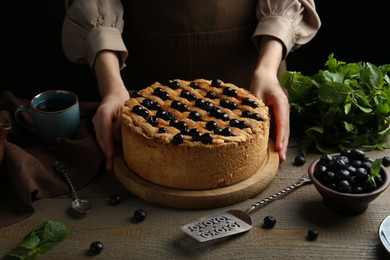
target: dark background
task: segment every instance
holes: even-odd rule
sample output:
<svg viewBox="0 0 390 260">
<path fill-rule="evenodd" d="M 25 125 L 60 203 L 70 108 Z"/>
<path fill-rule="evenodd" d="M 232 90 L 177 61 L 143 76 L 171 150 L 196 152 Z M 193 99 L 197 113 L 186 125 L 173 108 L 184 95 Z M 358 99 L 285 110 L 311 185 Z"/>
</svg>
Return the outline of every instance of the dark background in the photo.
<svg viewBox="0 0 390 260">
<path fill-rule="evenodd" d="M 2 63 L 0 87 L 0 94 L 5 90 L 10 90 L 18 97 L 30 98 L 41 91 L 54 88 L 71 90 L 77 93 L 81 100 L 93 100 L 98 99 L 96 82 L 88 66 L 73 63 L 67 60 L 63 53 L 61 45 L 61 30 L 63 18 L 65 13 L 63 0 L 42 0 L 40 1 L 10 1 L 3 8 L 3 17 L 8 12 L 13 18 L 2 18 L 3 33 L 2 40 Z M 322 26 L 315 38 L 309 43 L 289 55 L 287 61 L 289 70 L 299 71 L 307 75 L 315 74 L 318 70 L 323 68 L 329 54 L 334 53 L 336 59 L 347 62 L 367 61 L 377 65 L 382 65 L 390 62 L 388 36 L 390 31 L 388 25 L 389 10 L 386 1 L 340 0 L 316 0 L 316 7 L 322 21 Z"/>
</svg>

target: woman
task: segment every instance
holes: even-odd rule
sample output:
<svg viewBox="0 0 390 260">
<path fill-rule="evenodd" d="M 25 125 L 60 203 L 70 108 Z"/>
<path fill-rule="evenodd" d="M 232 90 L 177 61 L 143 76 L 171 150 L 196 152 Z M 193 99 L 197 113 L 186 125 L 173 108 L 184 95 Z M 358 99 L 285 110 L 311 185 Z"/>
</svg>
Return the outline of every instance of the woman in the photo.
<svg viewBox="0 0 390 260">
<path fill-rule="evenodd" d="M 279 77 L 285 68 L 285 59 L 289 53 L 312 39 L 320 27 L 320 22 L 313 0 L 190 0 L 122 0 L 66 0 L 67 13 L 64 21 L 62 38 L 64 52 L 69 59 L 78 63 L 88 63 L 96 76 L 102 101 L 93 119 L 97 140 L 106 158 L 106 169 L 112 171 L 114 152 L 114 144 L 120 137 L 120 121 L 118 117 L 120 108 L 129 97 L 128 89 L 141 89 L 156 81 L 164 82 L 169 79 L 179 78 L 187 80 L 198 78 L 218 78 L 248 89 L 255 95 L 261 97 L 271 109 L 274 126 L 275 144 L 281 163 L 285 160 L 290 131 L 289 124 L 289 102 L 279 82 Z"/>
</svg>

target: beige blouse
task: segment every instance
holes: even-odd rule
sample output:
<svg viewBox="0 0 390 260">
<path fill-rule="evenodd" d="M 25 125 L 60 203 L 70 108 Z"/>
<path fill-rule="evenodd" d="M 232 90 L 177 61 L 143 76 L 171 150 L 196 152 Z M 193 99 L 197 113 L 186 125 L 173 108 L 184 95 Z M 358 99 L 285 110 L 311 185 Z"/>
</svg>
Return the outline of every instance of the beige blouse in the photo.
<svg viewBox="0 0 390 260">
<path fill-rule="evenodd" d="M 249 11 L 240 9 L 252 9 L 255 24 L 249 29 L 253 32 L 248 36 L 256 48 L 259 44 L 259 38 L 263 35 L 270 35 L 280 40 L 284 47 L 284 58 L 290 52 L 308 42 L 314 37 L 321 25 L 313 0 L 207 0 L 207 4 L 202 0 L 192 1 L 174 0 L 146 0 L 138 1 L 141 11 L 135 10 L 137 1 L 129 0 L 66 0 L 65 4 L 67 13 L 63 23 L 62 38 L 63 49 L 67 58 L 76 63 L 88 63 L 92 69 L 97 53 L 102 50 L 112 50 L 120 53 L 121 67 L 125 67 L 129 53 L 133 49 L 128 49 L 133 43 L 127 45 L 126 40 L 130 42 L 132 37 L 124 37 L 126 30 L 130 31 L 130 35 L 141 27 L 145 31 L 152 31 L 153 36 L 158 35 L 167 28 L 172 28 L 173 34 L 187 35 L 197 30 L 202 34 L 210 23 L 211 30 L 208 34 L 218 31 L 224 32 L 230 30 L 233 37 L 246 37 L 246 35 L 237 33 L 243 25 L 243 20 L 249 20 Z M 149 26 L 127 25 L 137 17 L 149 17 L 154 21 Z M 153 28 L 165 22 L 163 15 L 164 11 L 173 17 L 164 28 L 159 31 L 154 32 Z M 178 23 L 182 22 L 187 23 L 187 29 L 182 29 Z M 204 19 L 202 12 L 207 12 L 211 9 Z M 185 38 L 185 41 L 194 41 L 193 38 Z M 214 38 L 226 37 L 224 33 Z M 192 16 L 193 20 L 183 21 L 187 18 Z M 221 18 L 214 19 L 213 15 L 217 15 Z M 236 18 L 236 14 L 243 17 Z M 191 12 L 190 8 L 196 10 Z M 152 40 L 157 41 L 158 37 Z M 204 41 L 209 42 L 208 38 Z"/>
</svg>

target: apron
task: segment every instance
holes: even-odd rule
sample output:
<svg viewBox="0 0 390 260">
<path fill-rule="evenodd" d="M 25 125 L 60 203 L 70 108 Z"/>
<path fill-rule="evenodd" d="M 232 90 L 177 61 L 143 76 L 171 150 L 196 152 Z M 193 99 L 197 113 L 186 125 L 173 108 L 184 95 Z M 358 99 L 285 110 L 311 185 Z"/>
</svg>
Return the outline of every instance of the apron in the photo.
<svg viewBox="0 0 390 260">
<path fill-rule="evenodd" d="M 185 80 L 192 80 L 198 78 L 212 79 L 217 78 L 237 85 L 244 88 L 249 88 L 250 81 L 257 61 L 258 54 L 251 38 L 257 25 L 256 12 L 257 0 L 123 0 L 124 16 L 125 25 L 123 31 L 123 37 L 129 53 L 125 68 L 121 72 L 126 86 L 130 89 L 141 89 L 157 81 L 163 83 L 171 79 L 179 78 Z"/>
</svg>

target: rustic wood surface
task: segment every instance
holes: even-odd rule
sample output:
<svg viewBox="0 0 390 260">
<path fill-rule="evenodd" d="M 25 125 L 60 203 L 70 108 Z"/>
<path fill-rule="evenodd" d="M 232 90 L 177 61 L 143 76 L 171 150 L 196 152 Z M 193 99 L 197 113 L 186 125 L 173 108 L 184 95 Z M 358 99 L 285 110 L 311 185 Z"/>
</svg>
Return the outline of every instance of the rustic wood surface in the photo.
<svg viewBox="0 0 390 260">
<path fill-rule="evenodd" d="M 179 230 L 182 225 L 214 212 L 230 209 L 245 209 L 260 199 L 267 197 L 296 182 L 306 170 L 310 162 L 320 156 L 315 154 L 308 155 L 306 164 L 298 167 L 292 164 L 298 152 L 297 148 L 291 145 L 286 162 L 280 165 L 274 181 L 262 192 L 255 197 L 233 205 L 219 208 L 191 210 L 187 209 L 176 209 L 152 204 L 141 199 L 127 191 L 117 180 L 114 175 L 101 172 L 92 183 L 78 193 L 79 197 L 89 199 L 92 203 L 92 211 L 84 216 L 75 215 L 69 207 L 71 200 L 67 196 L 34 202 L 35 213 L 27 219 L 13 225 L 0 229 L 0 258 L 14 247 L 34 226 L 44 220 L 53 220 L 65 223 L 70 229 L 68 236 L 58 245 L 37 259 L 246 259 L 390 259 L 389 255 L 380 242 L 378 235 L 378 229 L 382 220 L 390 214 L 390 189 L 388 189 L 370 204 L 366 212 L 357 216 L 343 216 L 331 211 L 323 205 L 322 199 L 312 184 L 308 184 L 252 213 L 253 227 L 249 232 L 224 240 L 199 243 Z M 105 245 L 100 255 L 92 256 L 88 253 L 89 245 L 94 241 L 100 241 Z M 140 208 L 145 209 L 148 214 L 146 220 L 138 224 L 131 221 L 134 211 Z M 273 229 L 262 228 L 263 218 L 268 215 L 272 215 L 278 220 Z M 110 195 L 115 193 L 123 197 L 120 205 L 110 206 L 107 201 Z M 313 241 L 306 240 L 307 231 L 311 228 L 316 228 L 319 232 L 318 238 Z M 369 157 L 380 158 L 389 154 L 389 150 L 368 152 Z"/>
</svg>

